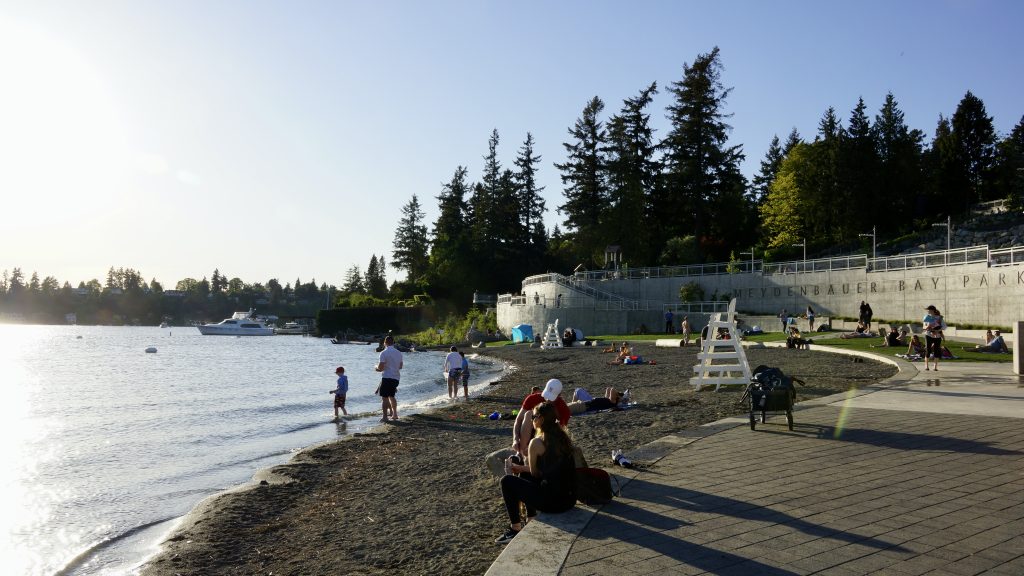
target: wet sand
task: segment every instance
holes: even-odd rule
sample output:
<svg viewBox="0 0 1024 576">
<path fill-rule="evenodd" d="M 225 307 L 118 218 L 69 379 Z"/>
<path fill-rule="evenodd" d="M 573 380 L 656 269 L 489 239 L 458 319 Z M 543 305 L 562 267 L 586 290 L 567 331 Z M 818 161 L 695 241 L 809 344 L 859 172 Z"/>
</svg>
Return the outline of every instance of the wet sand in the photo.
<svg viewBox="0 0 1024 576">
<path fill-rule="evenodd" d="M 486 454 L 511 444 L 511 421 L 480 419 L 477 413 L 512 412 L 531 387 L 554 377 L 562 380 L 568 401 L 574 387 L 583 387 L 598 397 L 608 385 L 629 389 L 637 404 L 629 410 L 574 416 L 568 428 L 591 465 L 609 467 L 611 449 L 629 450 L 667 434 L 745 412 L 738 389 L 694 392 L 688 381 L 696 360 L 697 348 L 661 348 L 640 344 L 634 349 L 657 365 L 610 366 L 611 355 L 591 346 L 547 351 L 519 346 L 489 348 L 479 351 L 516 367 L 478 396 L 428 413 L 402 417 L 400 422 L 301 452 L 291 462 L 259 473 L 269 481 L 216 496 L 195 510 L 143 571 L 145 575 L 270 573 L 285 574 L 482 574 L 502 550 L 492 542 L 507 526 L 497 481 L 483 466 Z M 895 373 L 895 367 L 868 360 L 857 362 L 846 356 L 821 352 L 781 349 L 748 349 L 749 363 L 776 366 L 808 383 L 798 390 L 798 401 L 873 384 Z"/>
</svg>

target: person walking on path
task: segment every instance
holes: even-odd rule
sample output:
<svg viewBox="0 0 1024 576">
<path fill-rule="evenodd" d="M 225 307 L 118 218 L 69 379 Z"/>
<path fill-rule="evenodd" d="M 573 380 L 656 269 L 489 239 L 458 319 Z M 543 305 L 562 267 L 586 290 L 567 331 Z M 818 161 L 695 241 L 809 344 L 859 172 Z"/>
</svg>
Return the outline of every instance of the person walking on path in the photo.
<svg viewBox="0 0 1024 576">
<path fill-rule="evenodd" d="M 782 309 L 779 315 L 782 325 L 782 330 L 783 334 L 788 333 L 788 314 L 786 309 Z"/>
<path fill-rule="evenodd" d="M 461 380 L 462 366 L 462 358 L 459 353 L 456 346 L 452 346 L 445 359 L 443 368 L 447 381 L 449 399 L 457 398 L 458 392 L 458 386 Z"/>
<path fill-rule="evenodd" d="M 345 405 L 347 393 L 349 386 L 347 377 L 344 373 L 345 369 L 339 366 L 335 372 L 338 377 L 337 382 L 337 388 L 329 392 L 335 396 L 334 401 L 334 412 L 336 421 L 339 417 L 339 407 L 344 415 L 348 415 Z"/>
<path fill-rule="evenodd" d="M 403 367 L 403 354 L 394 347 L 394 337 L 389 334 L 384 341 L 384 348 L 380 353 L 375 371 L 380 372 L 382 377 L 379 392 L 382 399 L 382 417 L 381 422 L 388 422 L 388 414 L 390 409 L 393 421 L 399 420 L 397 409 L 396 395 L 400 377 L 400 372 Z"/>
<path fill-rule="evenodd" d="M 873 312 L 869 304 L 866 303 L 866 301 L 862 301 L 859 310 L 859 317 L 860 321 L 864 323 L 865 326 L 869 331 L 871 327 L 871 321 L 873 314 Z"/>
<path fill-rule="evenodd" d="M 809 325 L 809 332 L 814 332 L 815 312 L 811 306 L 807 306 L 806 313 Z"/>
<path fill-rule="evenodd" d="M 674 334 L 674 316 L 672 310 L 667 310 L 664 315 L 666 332 L 669 334 Z"/>
<path fill-rule="evenodd" d="M 937 308 L 933 305 L 929 305 L 926 309 L 927 314 L 923 317 L 923 328 L 926 334 L 926 347 L 924 357 L 925 367 L 926 371 L 929 370 L 929 359 L 934 360 L 934 370 L 938 371 L 939 360 L 942 356 L 942 349 L 943 331 L 946 327 L 943 317 Z"/>
</svg>

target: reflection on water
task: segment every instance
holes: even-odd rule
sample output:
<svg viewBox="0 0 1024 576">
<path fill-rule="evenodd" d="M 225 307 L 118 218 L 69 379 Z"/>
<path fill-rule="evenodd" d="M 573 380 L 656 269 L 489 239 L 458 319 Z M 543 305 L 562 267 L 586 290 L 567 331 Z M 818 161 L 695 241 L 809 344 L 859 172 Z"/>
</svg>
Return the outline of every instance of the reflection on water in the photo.
<svg viewBox="0 0 1024 576">
<path fill-rule="evenodd" d="M 6 383 L 0 403 L 0 443 L 11 462 L 0 483 L 0 554 L 5 574 L 51 574 L 67 565 L 69 574 L 121 573 L 153 551 L 154 541 L 203 497 L 248 480 L 257 469 L 285 461 L 296 449 L 365 429 L 376 422 L 381 401 L 373 394 L 380 377 L 373 370 L 377 355 L 371 346 L 332 345 L 327 339 L 282 336 L 254 338 L 202 336 L 192 329 L 0 325 L 0 382 Z M 439 369 L 444 357 L 438 353 L 406 354 L 399 400 L 405 407 L 443 402 L 446 389 Z M 334 422 L 331 394 L 337 365 L 344 365 L 350 381 L 349 412 L 365 416 Z M 473 376 L 479 389 L 497 370 L 476 364 Z M 144 353 L 148 346 L 157 347 L 157 354 Z"/>
</svg>

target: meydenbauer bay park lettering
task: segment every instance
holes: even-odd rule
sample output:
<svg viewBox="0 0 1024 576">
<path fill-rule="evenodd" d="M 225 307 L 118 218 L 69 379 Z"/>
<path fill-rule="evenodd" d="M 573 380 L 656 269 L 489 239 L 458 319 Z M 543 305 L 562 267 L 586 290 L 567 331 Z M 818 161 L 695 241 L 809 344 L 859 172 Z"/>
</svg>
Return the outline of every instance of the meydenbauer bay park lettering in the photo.
<svg viewBox="0 0 1024 576">
<path fill-rule="evenodd" d="M 783 287 L 739 289 L 737 295 L 752 298 L 759 293 L 761 298 L 782 296 L 785 291 L 785 296 L 792 296 L 883 293 L 889 291 L 919 291 L 945 289 L 991 287 L 1017 285 L 1024 285 L 1024 270 L 1018 272 L 1008 273 L 996 273 L 966 274 L 959 276 L 944 278 L 920 278 L 911 280 L 881 281 L 868 281 L 849 283 L 819 285 L 815 284 Z M 944 287 L 943 280 L 948 282 Z"/>
</svg>

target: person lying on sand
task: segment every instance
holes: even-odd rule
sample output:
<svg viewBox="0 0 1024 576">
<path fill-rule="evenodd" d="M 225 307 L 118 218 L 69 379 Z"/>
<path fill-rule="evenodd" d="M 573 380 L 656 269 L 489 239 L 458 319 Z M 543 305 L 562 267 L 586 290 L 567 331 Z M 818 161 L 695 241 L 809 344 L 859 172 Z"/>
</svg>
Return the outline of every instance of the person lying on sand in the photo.
<svg viewBox="0 0 1024 576">
<path fill-rule="evenodd" d="M 576 388 L 574 392 L 572 402 L 568 403 L 568 407 L 573 414 L 577 414 L 589 411 L 597 411 L 611 409 L 621 408 L 629 404 L 630 400 L 630 393 L 628 389 L 621 394 L 613 387 L 607 387 L 605 390 L 605 396 L 600 398 L 594 398 L 588 391 L 583 388 Z"/>
<path fill-rule="evenodd" d="M 602 353 L 614 353 L 618 350 L 617 349 L 614 342 L 612 342 L 610 346 L 602 351 Z"/>
</svg>

